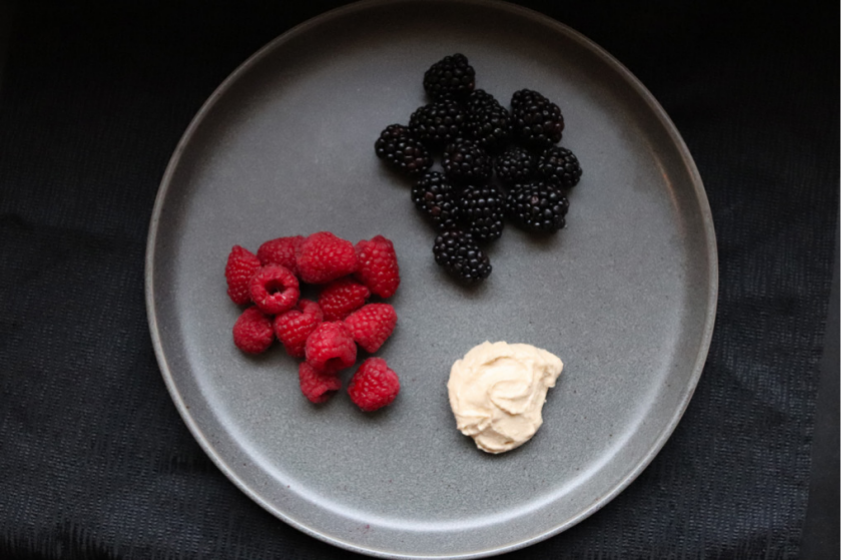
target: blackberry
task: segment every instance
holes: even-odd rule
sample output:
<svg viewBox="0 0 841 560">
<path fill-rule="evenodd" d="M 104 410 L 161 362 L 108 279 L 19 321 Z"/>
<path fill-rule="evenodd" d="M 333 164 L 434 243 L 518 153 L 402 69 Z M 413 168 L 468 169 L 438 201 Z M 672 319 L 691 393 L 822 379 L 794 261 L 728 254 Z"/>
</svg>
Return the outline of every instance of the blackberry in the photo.
<svg viewBox="0 0 841 560">
<path fill-rule="evenodd" d="M 429 148 L 440 148 L 463 136 L 463 132 L 466 122 L 466 115 L 457 102 L 450 100 L 445 100 L 424 105 L 418 109 L 410 116 L 409 129 L 414 136 Z"/>
<path fill-rule="evenodd" d="M 502 182 L 508 185 L 520 183 L 525 183 L 533 179 L 536 174 L 536 161 L 534 156 L 527 150 L 521 147 L 513 146 L 496 158 L 495 163 L 496 174 Z"/>
<path fill-rule="evenodd" d="M 435 228 L 440 231 L 456 227 L 459 213 L 457 193 L 446 179 L 443 174 L 436 172 L 427 172 L 417 182 L 412 191 L 412 199 L 416 207 L 430 217 Z"/>
<path fill-rule="evenodd" d="M 569 202 L 560 190 L 540 182 L 517 185 L 510 191 L 507 198 L 505 211 L 507 216 L 518 225 L 524 229 L 542 232 L 554 232 L 565 227 L 565 216 L 569 207 Z"/>
<path fill-rule="evenodd" d="M 448 145 L 444 151 L 442 164 L 446 175 L 450 180 L 457 182 L 480 184 L 486 183 L 492 173 L 492 161 L 489 155 L 474 141 L 466 139 L 457 139 L 456 141 Z"/>
<path fill-rule="evenodd" d="M 582 170 L 576 156 L 569 150 L 565 148 L 557 146 L 553 146 L 549 148 L 540 156 L 538 164 L 538 172 L 546 182 L 557 187 L 570 188 L 578 184 L 582 174 Z"/>
<path fill-rule="evenodd" d="M 432 159 L 427 150 L 419 141 L 412 137 L 406 127 L 398 124 L 392 124 L 385 129 L 375 143 L 376 155 L 395 168 L 410 175 L 419 175 L 431 167 Z"/>
<path fill-rule="evenodd" d="M 511 104 L 514 137 L 526 146 L 537 148 L 545 148 L 560 141 L 564 127 L 564 120 L 560 108 L 538 92 L 526 89 L 514 93 Z"/>
<path fill-rule="evenodd" d="M 479 283 L 490 275 L 492 268 L 489 258 L 479 247 L 471 234 L 457 229 L 442 232 L 436 239 L 433 248 L 436 263 L 443 267 L 448 273 L 467 285 Z"/>
<path fill-rule="evenodd" d="M 465 105 L 469 112 L 480 110 L 488 106 L 499 105 L 499 103 L 493 95 L 481 89 L 476 89 L 468 95 Z"/>
<path fill-rule="evenodd" d="M 475 71 L 469 64 L 468 59 L 462 54 L 457 53 L 446 57 L 432 65 L 424 74 L 423 87 L 433 100 L 455 99 L 464 99 L 475 87 Z"/>
<path fill-rule="evenodd" d="M 504 226 L 505 204 L 505 197 L 495 186 L 487 185 L 485 186 L 468 186 L 464 188 L 458 204 L 459 219 L 478 242 L 491 241 L 499 238 L 502 234 Z"/>
<path fill-rule="evenodd" d="M 469 137 L 473 138 L 480 146 L 489 151 L 494 151 L 503 147 L 511 133 L 511 117 L 509 112 L 490 94 L 483 90 L 479 89 L 472 92 L 466 101 L 467 115 L 467 123 L 466 128 Z"/>
<path fill-rule="evenodd" d="M 469 135 L 483 148 L 488 151 L 496 151 L 504 147 L 511 134 L 511 117 L 507 109 L 498 104 L 489 104 L 476 110 L 468 112 L 467 130 Z"/>
</svg>

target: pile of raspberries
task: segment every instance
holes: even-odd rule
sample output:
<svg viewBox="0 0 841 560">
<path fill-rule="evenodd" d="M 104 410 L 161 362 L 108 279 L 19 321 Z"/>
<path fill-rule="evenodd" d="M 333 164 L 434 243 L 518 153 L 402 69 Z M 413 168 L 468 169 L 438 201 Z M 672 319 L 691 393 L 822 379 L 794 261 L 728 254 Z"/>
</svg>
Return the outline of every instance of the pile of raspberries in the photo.
<svg viewBox="0 0 841 560">
<path fill-rule="evenodd" d="M 342 387 L 338 372 L 355 365 L 358 345 L 368 353 L 375 353 L 391 335 L 397 322 L 397 316 L 392 304 L 366 301 L 373 295 L 383 299 L 391 297 L 400 285 L 399 267 L 392 242 L 380 235 L 353 244 L 328 232 L 320 232 L 307 236 L 280 237 L 263 243 L 255 254 L 237 245 L 230 251 L 225 271 L 229 296 L 236 305 L 248 305 L 233 325 L 234 344 L 245 353 L 254 354 L 265 352 L 277 337 L 291 357 L 304 358 L 298 369 L 301 392 L 313 403 L 325 402 Z M 381 358 L 370 357 L 363 362 L 350 381 L 348 391 L 351 400 L 364 411 L 373 411 L 392 403 L 400 390 L 399 378 Z M 317 302 L 300 298 L 302 283 L 321 286 Z"/>
<path fill-rule="evenodd" d="M 487 91 L 475 88 L 476 72 L 463 54 L 454 54 L 437 61 L 424 73 L 423 86 L 431 101 L 411 114 L 408 125 L 392 124 L 384 129 L 375 143 L 375 154 L 392 168 L 414 179 L 411 197 L 416 207 L 427 216 L 436 233 L 433 251 L 436 263 L 462 283 L 475 284 L 484 281 L 492 271 L 490 260 L 482 246 L 500 238 L 507 220 L 526 231 L 551 234 L 565 227 L 569 203 L 567 193 L 580 182 L 582 171 L 578 158 L 567 148 L 559 146 L 565 126 L 563 114 L 557 105 L 537 91 L 522 88 L 513 94 L 508 109 Z M 432 170 L 436 156 L 440 157 L 441 171 Z"/>
</svg>

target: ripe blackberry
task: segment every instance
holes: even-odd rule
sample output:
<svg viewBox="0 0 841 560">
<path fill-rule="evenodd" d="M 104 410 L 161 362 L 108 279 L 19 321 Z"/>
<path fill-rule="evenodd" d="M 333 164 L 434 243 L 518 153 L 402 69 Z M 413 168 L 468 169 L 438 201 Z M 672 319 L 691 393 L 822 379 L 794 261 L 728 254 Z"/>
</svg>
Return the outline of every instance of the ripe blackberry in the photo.
<svg viewBox="0 0 841 560">
<path fill-rule="evenodd" d="M 482 89 L 476 89 L 468 95 L 465 105 L 468 111 L 475 111 L 480 110 L 488 106 L 496 105 L 500 105 L 494 96 Z"/>
<path fill-rule="evenodd" d="M 569 202 L 559 189 L 553 187 L 540 182 L 517 185 L 510 191 L 506 200 L 506 215 L 518 225 L 524 229 L 542 232 L 554 232 L 565 227 L 565 216 L 569 207 Z"/>
<path fill-rule="evenodd" d="M 480 89 L 472 92 L 466 102 L 466 116 L 467 120 L 466 127 L 467 135 L 476 141 L 480 146 L 489 151 L 495 151 L 502 148 L 511 135 L 511 114 L 490 94 Z"/>
<path fill-rule="evenodd" d="M 444 100 L 425 105 L 417 109 L 410 117 L 409 129 L 413 136 L 430 149 L 443 147 L 458 138 L 462 137 L 466 122 L 466 115 L 457 102 L 450 100 Z"/>
<path fill-rule="evenodd" d="M 495 167 L 496 173 L 500 180 L 507 185 L 526 183 L 534 178 L 536 174 L 536 158 L 527 150 L 518 146 L 512 146 L 496 158 L 495 163 Z"/>
<path fill-rule="evenodd" d="M 412 199 L 416 207 L 430 217 L 434 227 L 440 231 L 456 227 L 459 213 L 457 193 L 446 179 L 443 174 L 436 172 L 427 172 L 417 182 L 412 191 Z"/>
<path fill-rule="evenodd" d="M 436 238 L 433 248 L 436 263 L 443 267 L 449 274 L 466 284 L 475 284 L 480 282 L 490 275 L 492 268 L 488 257 L 479 247 L 470 233 L 455 229 L 443 232 Z"/>
<path fill-rule="evenodd" d="M 462 54 L 457 53 L 446 57 L 432 65 L 424 74 L 423 87 L 433 100 L 453 99 L 464 99 L 475 87 L 475 71 L 469 64 L 468 59 Z"/>
<path fill-rule="evenodd" d="M 488 151 L 494 152 L 504 147 L 511 134 L 511 117 L 508 111 L 500 105 L 489 104 L 482 108 L 468 113 L 467 129 L 468 135 L 472 138 L 483 148 Z"/>
<path fill-rule="evenodd" d="M 505 197 L 495 186 L 487 185 L 483 186 L 468 186 L 464 188 L 458 205 L 460 220 L 477 241 L 491 241 L 501 237 L 504 226 L 505 204 Z"/>
<path fill-rule="evenodd" d="M 419 141 L 412 137 L 406 127 L 398 124 L 392 124 L 385 129 L 375 143 L 376 155 L 393 167 L 410 175 L 420 175 L 432 166 L 432 159 L 427 150 Z"/>
<path fill-rule="evenodd" d="M 526 146 L 537 148 L 545 148 L 560 141 L 564 127 L 564 120 L 560 108 L 538 92 L 526 89 L 514 93 L 511 103 L 511 110 L 513 121 L 513 129 L 514 137 Z"/>
<path fill-rule="evenodd" d="M 563 188 L 571 188 L 578 184 L 582 174 L 582 170 L 576 156 L 569 150 L 565 148 L 557 146 L 553 146 L 549 148 L 540 156 L 538 164 L 538 172 L 546 182 L 552 185 Z"/>
<path fill-rule="evenodd" d="M 442 164 L 446 175 L 452 181 L 465 183 L 482 184 L 486 183 L 492 173 L 492 161 L 489 155 L 474 141 L 466 139 L 457 139 L 456 141 L 448 145 L 444 151 Z"/>
</svg>

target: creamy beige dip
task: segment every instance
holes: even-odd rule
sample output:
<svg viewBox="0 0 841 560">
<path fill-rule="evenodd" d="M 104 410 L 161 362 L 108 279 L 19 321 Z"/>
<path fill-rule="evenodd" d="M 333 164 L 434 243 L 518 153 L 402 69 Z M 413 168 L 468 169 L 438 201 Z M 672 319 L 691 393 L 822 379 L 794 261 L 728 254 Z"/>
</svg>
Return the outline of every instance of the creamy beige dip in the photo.
<svg viewBox="0 0 841 560">
<path fill-rule="evenodd" d="M 547 351 L 528 344 L 491 343 L 486 341 L 470 350 L 464 357 L 453 364 L 448 383 L 449 401 L 459 429 L 463 434 L 473 437 L 478 447 L 489 453 L 501 453 L 516 448 L 531 439 L 542 424 L 542 409 L 548 389 L 554 386 L 563 368 L 561 359 Z"/>
</svg>

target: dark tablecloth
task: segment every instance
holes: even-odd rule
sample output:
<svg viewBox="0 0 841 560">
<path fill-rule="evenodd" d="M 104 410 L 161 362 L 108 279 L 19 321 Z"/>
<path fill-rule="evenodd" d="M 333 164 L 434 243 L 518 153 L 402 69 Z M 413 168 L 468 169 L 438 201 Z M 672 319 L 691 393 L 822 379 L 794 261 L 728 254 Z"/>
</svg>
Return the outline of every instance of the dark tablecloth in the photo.
<svg viewBox="0 0 841 560">
<path fill-rule="evenodd" d="M 335 6 L 334 2 L 133 1 L 87 2 L 20 2 L 14 12 L 0 96 L 0 558 L 155 558 L 329 558 L 350 555 L 292 529 L 254 504 L 218 471 L 190 435 L 168 395 L 155 360 L 147 328 L 143 292 L 145 238 L 155 194 L 169 156 L 193 115 L 216 86 L 256 49 L 295 24 Z M 645 83 L 672 117 L 693 154 L 705 182 L 715 221 L 721 269 L 718 319 L 705 371 L 687 413 L 667 445 L 640 478 L 604 509 L 567 532 L 509 556 L 513 558 L 795 558 L 798 554 L 807 500 L 816 383 L 830 283 L 839 180 L 839 72 L 837 4 L 816 2 L 746 3 L 712 0 L 685 2 L 523 2 L 579 30 L 611 52 Z"/>
</svg>

